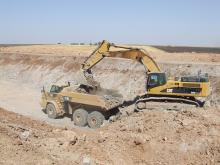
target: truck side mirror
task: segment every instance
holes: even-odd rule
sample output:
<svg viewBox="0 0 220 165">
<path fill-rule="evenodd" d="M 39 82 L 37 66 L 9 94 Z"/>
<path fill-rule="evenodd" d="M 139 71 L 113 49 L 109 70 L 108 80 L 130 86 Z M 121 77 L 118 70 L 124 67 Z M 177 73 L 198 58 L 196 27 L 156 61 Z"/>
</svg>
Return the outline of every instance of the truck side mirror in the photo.
<svg viewBox="0 0 220 165">
<path fill-rule="evenodd" d="M 41 93 L 45 93 L 45 90 L 44 85 L 41 91 Z"/>
</svg>

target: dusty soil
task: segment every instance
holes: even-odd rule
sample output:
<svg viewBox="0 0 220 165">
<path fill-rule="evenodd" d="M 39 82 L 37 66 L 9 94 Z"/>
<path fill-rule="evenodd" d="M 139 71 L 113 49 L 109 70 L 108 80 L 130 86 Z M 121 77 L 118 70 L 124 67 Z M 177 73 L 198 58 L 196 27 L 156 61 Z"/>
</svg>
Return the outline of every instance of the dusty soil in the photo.
<svg viewBox="0 0 220 165">
<path fill-rule="evenodd" d="M 101 128 L 96 130 L 75 127 L 68 117 L 55 120 L 48 119 L 39 106 L 40 92 L 43 85 L 47 90 L 52 83 L 63 83 L 69 81 L 77 84 L 80 65 L 89 53 L 93 47 L 89 46 L 69 46 L 57 45 L 55 46 L 35 45 L 33 46 L 5 47 L 0 49 L 0 107 L 9 110 L 7 111 L 0 109 L 0 147 L 2 148 L 0 152 L 1 157 L 0 164 L 81 164 L 89 162 L 92 164 L 216 164 L 220 163 L 220 120 L 219 116 L 220 112 L 220 100 L 219 96 L 220 92 L 220 54 L 196 53 L 167 53 L 161 50 L 149 47 L 148 51 L 156 60 L 165 72 L 171 76 L 195 74 L 200 70 L 204 73 L 207 72 L 210 77 L 212 90 L 211 94 L 207 99 L 207 106 L 202 109 L 182 106 L 178 111 L 168 111 L 170 104 L 166 105 L 162 104 L 151 110 L 147 110 L 142 113 L 129 113 L 133 110 L 133 106 L 122 109 L 122 111 L 126 111 L 119 120 L 113 123 L 107 123 Z M 110 59 L 105 59 L 95 67 L 93 71 L 96 80 L 98 80 L 103 88 L 113 89 L 122 93 L 125 99 L 130 100 L 136 95 L 143 92 L 145 85 L 144 68 L 139 63 L 128 60 Z"/>
<path fill-rule="evenodd" d="M 1 149 L 0 153 L 1 157 L 0 163 L 5 164 L 82 164 L 88 162 L 92 164 L 216 164 L 220 163 L 220 121 L 219 119 L 220 111 L 212 109 L 206 110 L 192 110 L 188 109 L 180 112 L 172 111 L 149 111 L 141 113 L 135 113 L 130 116 L 124 117 L 116 122 L 102 128 L 95 130 L 86 130 L 61 128 L 49 125 L 39 121 L 33 120 L 23 116 L 0 109 L 0 145 Z"/>
</svg>

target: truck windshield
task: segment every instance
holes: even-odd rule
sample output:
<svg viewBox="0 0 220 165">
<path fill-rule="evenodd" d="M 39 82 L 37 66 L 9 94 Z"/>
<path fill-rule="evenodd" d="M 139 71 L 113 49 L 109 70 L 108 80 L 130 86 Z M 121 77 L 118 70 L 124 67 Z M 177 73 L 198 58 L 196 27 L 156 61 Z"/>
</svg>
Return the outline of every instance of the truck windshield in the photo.
<svg viewBox="0 0 220 165">
<path fill-rule="evenodd" d="M 57 93 L 61 92 L 62 88 L 58 86 L 54 85 L 51 87 L 51 88 L 50 92 L 53 93 Z"/>
</svg>

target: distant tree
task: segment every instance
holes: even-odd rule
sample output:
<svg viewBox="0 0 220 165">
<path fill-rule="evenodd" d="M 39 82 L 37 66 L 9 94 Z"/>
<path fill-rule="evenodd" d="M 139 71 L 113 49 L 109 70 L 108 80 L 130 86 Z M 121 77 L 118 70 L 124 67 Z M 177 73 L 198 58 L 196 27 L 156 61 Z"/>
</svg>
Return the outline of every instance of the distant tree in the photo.
<svg viewBox="0 0 220 165">
<path fill-rule="evenodd" d="M 70 45 L 79 45 L 79 43 L 70 43 Z"/>
<path fill-rule="evenodd" d="M 63 43 L 60 42 L 57 43 L 58 45 Z"/>
</svg>

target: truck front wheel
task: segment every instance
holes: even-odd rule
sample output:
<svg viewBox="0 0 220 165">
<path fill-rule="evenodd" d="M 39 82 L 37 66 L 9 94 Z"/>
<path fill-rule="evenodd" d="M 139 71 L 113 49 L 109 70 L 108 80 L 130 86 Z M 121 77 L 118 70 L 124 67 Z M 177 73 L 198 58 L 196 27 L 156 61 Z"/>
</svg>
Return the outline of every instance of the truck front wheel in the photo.
<svg viewBox="0 0 220 165">
<path fill-rule="evenodd" d="M 101 126 L 103 123 L 105 119 L 104 115 L 101 113 L 97 111 L 94 111 L 88 115 L 88 124 L 90 128 L 97 128 L 101 127 Z"/>
<path fill-rule="evenodd" d="M 58 117 L 55 106 L 51 103 L 48 103 L 46 107 L 46 112 L 49 118 L 50 118 L 54 119 Z"/>
<path fill-rule="evenodd" d="M 87 125 L 88 112 L 85 110 L 81 108 L 80 108 L 76 110 L 75 110 L 73 114 L 73 120 L 75 125 L 77 126 L 81 126 L 82 127 Z"/>
</svg>

